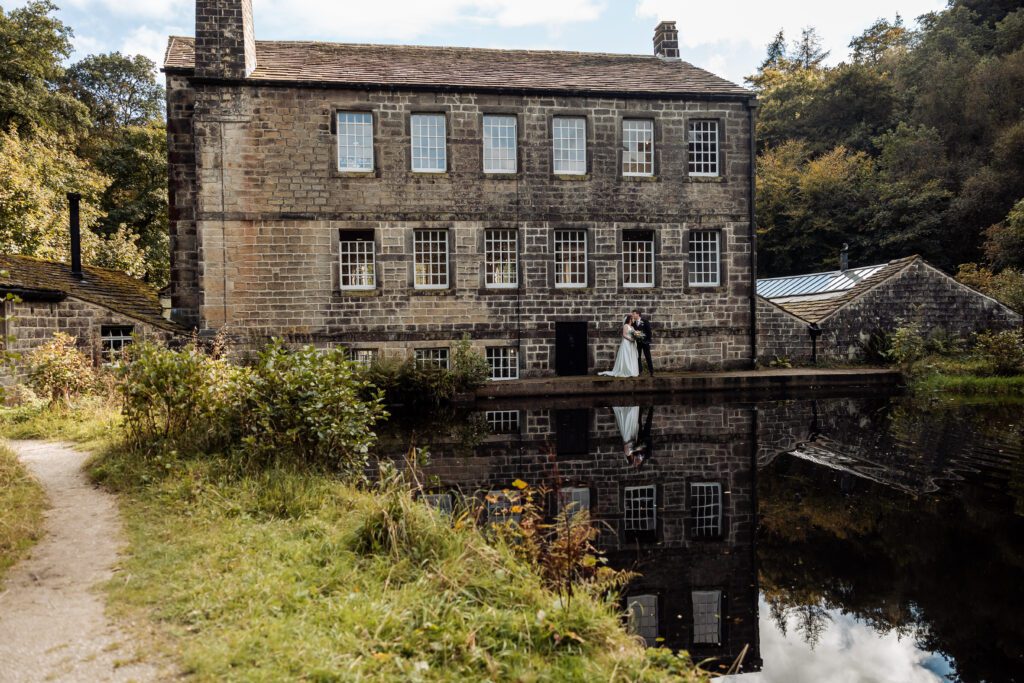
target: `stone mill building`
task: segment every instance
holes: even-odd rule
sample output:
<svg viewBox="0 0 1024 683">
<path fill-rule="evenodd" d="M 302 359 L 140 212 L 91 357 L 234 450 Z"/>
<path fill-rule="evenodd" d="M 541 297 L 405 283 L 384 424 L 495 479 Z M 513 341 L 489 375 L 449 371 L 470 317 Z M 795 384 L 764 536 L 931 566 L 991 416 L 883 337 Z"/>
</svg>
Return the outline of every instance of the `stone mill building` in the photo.
<svg viewBox="0 0 1024 683">
<path fill-rule="evenodd" d="M 166 54 L 172 256 L 171 294 L 174 319 L 207 334 L 222 329 L 238 339 L 274 336 L 326 346 L 345 345 L 362 361 L 384 354 L 447 364 L 453 342 L 466 335 L 490 360 L 494 379 L 590 372 L 611 366 L 623 316 L 635 306 L 651 316 L 657 334 L 656 361 L 664 368 L 734 368 L 751 366 L 755 355 L 752 191 L 753 93 L 681 60 L 675 23 L 663 22 L 655 30 L 653 55 L 638 55 L 265 41 L 255 40 L 251 0 L 197 0 L 195 38 L 171 37 Z"/>
</svg>

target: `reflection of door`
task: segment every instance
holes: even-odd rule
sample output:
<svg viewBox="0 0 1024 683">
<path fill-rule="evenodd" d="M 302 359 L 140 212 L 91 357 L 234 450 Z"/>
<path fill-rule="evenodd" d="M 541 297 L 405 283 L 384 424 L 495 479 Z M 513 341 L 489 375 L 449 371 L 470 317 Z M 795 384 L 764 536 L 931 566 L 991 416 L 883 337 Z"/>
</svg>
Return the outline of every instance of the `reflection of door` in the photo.
<svg viewBox="0 0 1024 683">
<path fill-rule="evenodd" d="M 588 370 L 587 355 L 587 322 L 555 322 L 555 366 L 556 374 L 561 376 L 574 375 L 586 375 Z"/>
<path fill-rule="evenodd" d="M 588 455 L 589 449 L 589 437 L 590 409 L 559 409 L 555 411 L 555 421 L 556 455 L 560 457 Z"/>
</svg>

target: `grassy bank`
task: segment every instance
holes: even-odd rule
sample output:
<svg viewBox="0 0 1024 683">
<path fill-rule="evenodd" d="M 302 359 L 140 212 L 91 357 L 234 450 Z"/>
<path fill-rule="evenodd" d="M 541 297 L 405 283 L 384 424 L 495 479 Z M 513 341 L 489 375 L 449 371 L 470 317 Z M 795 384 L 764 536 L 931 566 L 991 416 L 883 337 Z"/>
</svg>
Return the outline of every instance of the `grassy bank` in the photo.
<svg viewBox="0 0 1024 683">
<path fill-rule="evenodd" d="M 43 535 L 43 512 L 46 506 L 46 499 L 41 487 L 18 460 L 14 452 L 6 445 L 0 442 L 0 582 L 10 568 L 26 555 L 33 544 Z"/>
<path fill-rule="evenodd" d="M 910 380 L 910 389 L 917 394 L 949 394 L 976 397 L 986 396 L 1001 397 L 1024 397 L 1024 374 L 1004 375 L 994 374 L 990 371 L 988 361 L 967 357 L 930 356 L 911 365 L 907 373 Z"/>
<path fill-rule="evenodd" d="M 687 659 L 646 648 L 624 631 L 616 601 L 578 593 L 567 606 L 507 546 L 489 541 L 471 521 L 453 523 L 396 485 L 379 489 L 353 486 L 329 475 L 282 469 L 245 474 L 217 458 L 185 459 L 164 451 L 142 459 L 121 449 L 109 414 L 94 411 L 83 415 L 10 415 L 0 420 L 3 429 L 25 435 L 83 439 L 98 454 L 91 467 L 94 479 L 119 494 L 130 544 L 122 569 L 108 591 L 113 609 L 147 617 L 158 625 L 157 647 L 176 657 L 184 671 L 196 680 L 404 681 L 409 680 L 597 680 L 642 681 L 706 679 Z"/>
</svg>

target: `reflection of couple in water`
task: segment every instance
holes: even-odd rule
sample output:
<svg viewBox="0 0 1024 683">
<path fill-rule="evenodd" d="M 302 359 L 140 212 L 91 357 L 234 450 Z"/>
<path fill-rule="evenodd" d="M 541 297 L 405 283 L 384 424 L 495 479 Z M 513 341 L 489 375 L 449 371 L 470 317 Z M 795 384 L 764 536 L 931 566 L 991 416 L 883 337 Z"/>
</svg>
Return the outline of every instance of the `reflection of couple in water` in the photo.
<svg viewBox="0 0 1024 683">
<path fill-rule="evenodd" d="M 638 469 L 651 459 L 653 452 L 653 444 L 651 434 L 654 405 L 647 407 L 646 416 L 641 426 L 641 406 L 614 407 L 612 408 L 623 442 L 623 451 L 629 465 Z"/>
</svg>

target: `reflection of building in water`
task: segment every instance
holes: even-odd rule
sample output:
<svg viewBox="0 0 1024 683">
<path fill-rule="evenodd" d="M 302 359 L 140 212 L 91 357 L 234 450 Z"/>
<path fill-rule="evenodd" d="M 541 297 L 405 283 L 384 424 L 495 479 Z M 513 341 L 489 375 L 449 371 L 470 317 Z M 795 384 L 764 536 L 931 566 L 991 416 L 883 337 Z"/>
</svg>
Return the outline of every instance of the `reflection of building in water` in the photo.
<svg viewBox="0 0 1024 683">
<path fill-rule="evenodd" d="M 728 666 L 748 646 L 744 670 L 758 670 L 757 582 L 753 551 L 755 517 L 754 474 L 756 463 L 755 410 L 739 405 L 665 405 L 586 408 L 495 410 L 482 415 L 492 433 L 470 448 L 435 435 L 425 476 L 441 484 L 433 492 L 486 498 L 487 517 L 505 515 L 510 504 L 500 493 L 519 478 L 535 486 L 561 490 L 547 501 L 552 514 L 565 505 L 588 509 L 602 530 L 600 542 L 615 567 L 636 569 L 641 575 L 626 591 L 631 627 L 650 643 L 690 651 L 696 661 L 711 658 Z"/>
</svg>

